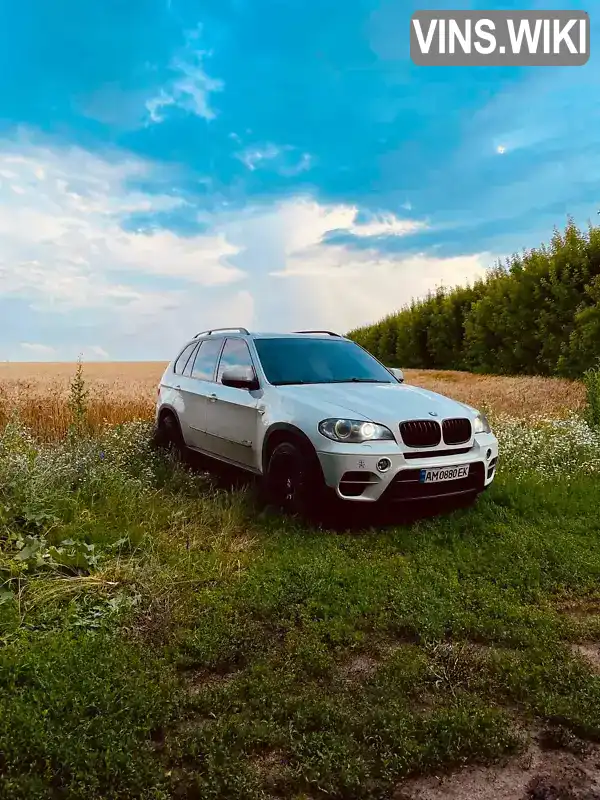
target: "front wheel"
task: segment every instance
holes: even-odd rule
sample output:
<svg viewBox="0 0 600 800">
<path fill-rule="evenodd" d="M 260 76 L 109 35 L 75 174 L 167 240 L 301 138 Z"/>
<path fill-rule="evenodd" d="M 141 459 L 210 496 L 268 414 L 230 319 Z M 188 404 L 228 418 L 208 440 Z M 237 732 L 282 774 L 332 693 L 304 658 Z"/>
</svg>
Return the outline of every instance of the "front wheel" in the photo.
<svg viewBox="0 0 600 800">
<path fill-rule="evenodd" d="M 287 513 L 297 515 L 306 519 L 313 519 L 319 511 L 324 499 L 324 483 L 315 459 L 308 456 L 295 443 L 285 442 L 275 448 L 269 460 L 266 477 L 266 487 L 268 496 L 272 503 Z"/>
</svg>

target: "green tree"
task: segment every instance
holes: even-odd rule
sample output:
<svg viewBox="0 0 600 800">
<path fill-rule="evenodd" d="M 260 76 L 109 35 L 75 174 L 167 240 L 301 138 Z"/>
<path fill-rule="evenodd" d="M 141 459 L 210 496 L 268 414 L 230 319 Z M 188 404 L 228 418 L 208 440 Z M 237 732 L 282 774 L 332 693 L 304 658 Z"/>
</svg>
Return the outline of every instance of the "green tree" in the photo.
<svg viewBox="0 0 600 800">
<path fill-rule="evenodd" d="M 450 291 L 440 288 L 423 299 L 412 303 L 377 323 L 355 330 L 350 335 L 387 364 L 419 368 L 463 369 L 500 374 L 558 374 L 579 377 L 596 364 L 600 351 L 600 228 L 591 225 L 582 233 L 570 218 L 563 233 L 555 230 L 549 245 L 516 254 L 490 270 L 487 277 L 470 287 L 461 287 Z"/>
</svg>

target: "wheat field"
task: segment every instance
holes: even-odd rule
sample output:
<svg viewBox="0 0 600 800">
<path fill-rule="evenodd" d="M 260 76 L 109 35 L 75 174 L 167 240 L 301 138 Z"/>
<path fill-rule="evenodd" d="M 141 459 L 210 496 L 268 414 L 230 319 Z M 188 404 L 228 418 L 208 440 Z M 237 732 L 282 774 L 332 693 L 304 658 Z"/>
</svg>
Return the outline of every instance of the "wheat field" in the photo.
<svg viewBox="0 0 600 800">
<path fill-rule="evenodd" d="M 533 377 L 504 377 L 477 375 L 461 372 L 406 370 L 405 376 L 408 383 L 438 392 L 491 412 L 518 418 L 545 417 L 560 418 L 583 409 L 585 393 L 582 384 L 561 379 Z M 16 414 L 38 436 L 46 440 L 57 439 L 64 435 L 71 421 L 68 399 L 70 383 L 78 365 L 71 363 L 9 363 L 0 363 L 0 425 Z M 152 417 L 158 381 L 166 365 L 162 362 L 92 362 L 83 364 L 83 373 L 88 392 L 87 405 L 88 423 L 93 431 L 107 424 L 115 424 L 134 419 L 148 419 Z"/>
<path fill-rule="evenodd" d="M 70 383 L 78 366 L 72 363 L 1 363 L 0 368 L 0 426 L 15 414 L 37 435 L 44 440 L 53 440 L 64 436 L 71 421 L 71 414 L 68 403 Z M 87 416 L 90 429 L 96 430 L 106 424 L 116 424 L 135 419 L 151 419 L 153 412 L 157 385 L 166 364 L 162 362 L 92 362 L 83 364 L 83 375 L 87 389 Z"/>
</svg>

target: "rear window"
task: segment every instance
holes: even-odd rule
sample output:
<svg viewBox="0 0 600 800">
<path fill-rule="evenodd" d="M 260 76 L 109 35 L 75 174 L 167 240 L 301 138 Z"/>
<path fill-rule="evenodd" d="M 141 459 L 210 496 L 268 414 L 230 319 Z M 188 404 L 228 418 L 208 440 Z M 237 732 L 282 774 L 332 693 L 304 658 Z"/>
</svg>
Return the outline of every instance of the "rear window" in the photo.
<svg viewBox="0 0 600 800">
<path fill-rule="evenodd" d="M 191 355 L 197 344 L 198 343 L 194 342 L 186 346 L 179 356 L 175 362 L 174 367 L 174 372 L 179 375 L 183 374 L 188 361 Z"/>
</svg>

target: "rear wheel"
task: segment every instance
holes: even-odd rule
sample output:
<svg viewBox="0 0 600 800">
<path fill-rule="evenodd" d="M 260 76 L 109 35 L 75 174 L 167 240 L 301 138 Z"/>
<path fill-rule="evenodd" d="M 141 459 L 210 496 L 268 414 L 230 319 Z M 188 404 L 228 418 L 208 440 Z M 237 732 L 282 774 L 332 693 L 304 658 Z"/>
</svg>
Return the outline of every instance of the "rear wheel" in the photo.
<svg viewBox="0 0 600 800">
<path fill-rule="evenodd" d="M 269 460 L 266 478 L 266 488 L 270 501 L 285 512 L 309 519 L 316 518 L 324 499 L 324 483 L 316 462 L 316 456 L 312 457 L 293 442 L 285 442 L 276 446 Z"/>
<path fill-rule="evenodd" d="M 184 456 L 186 447 L 178 420 L 172 413 L 165 413 L 159 419 L 156 430 L 154 440 L 156 446 L 173 456 L 177 460 L 182 460 Z"/>
</svg>

